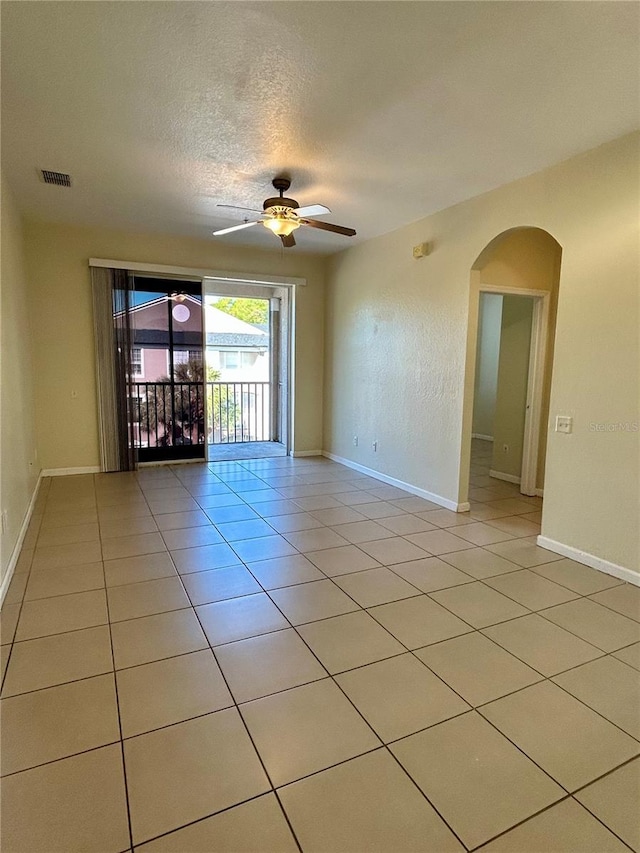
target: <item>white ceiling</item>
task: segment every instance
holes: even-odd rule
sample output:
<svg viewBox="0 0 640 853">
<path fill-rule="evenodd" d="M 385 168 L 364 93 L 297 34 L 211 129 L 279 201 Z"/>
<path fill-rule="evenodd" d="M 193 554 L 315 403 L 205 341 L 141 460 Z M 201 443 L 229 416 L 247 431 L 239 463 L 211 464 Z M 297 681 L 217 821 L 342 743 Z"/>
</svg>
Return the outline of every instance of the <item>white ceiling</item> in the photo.
<svg viewBox="0 0 640 853">
<path fill-rule="evenodd" d="M 216 239 L 210 231 L 242 220 L 242 213 L 217 210 L 216 202 L 260 208 L 274 175 L 285 171 L 294 179 L 290 194 L 302 204 L 321 202 L 334 211 L 326 220 L 358 229 L 355 239 L 299 228 L 297 251 L 340 251 L 352 242 L 376 236 L 634 130 L 639 124 L 640 6 L 633 2 L 240 2 L 2 2 L 3 167 L 27 217 L 168 232 L 280 250 L 275 237 L 259 227 Z M 38 167 L 71 173 L 72 189 L 48 186 L 39 181 Z"/>
</svg>

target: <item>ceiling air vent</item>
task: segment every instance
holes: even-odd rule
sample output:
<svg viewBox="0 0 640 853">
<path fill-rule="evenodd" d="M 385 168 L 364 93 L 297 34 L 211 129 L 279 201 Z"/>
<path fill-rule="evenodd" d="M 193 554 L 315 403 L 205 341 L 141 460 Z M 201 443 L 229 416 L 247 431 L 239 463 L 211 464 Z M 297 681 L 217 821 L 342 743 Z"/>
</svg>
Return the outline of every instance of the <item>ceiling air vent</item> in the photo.
<svg viewBox="0 0 640 853">
<path fill-rule="evenodd" d="M 43 183 L 69 187 L 71 186 L 71 178 L 69 174 L 42 169 L 41 172 Z"/>
</svg>

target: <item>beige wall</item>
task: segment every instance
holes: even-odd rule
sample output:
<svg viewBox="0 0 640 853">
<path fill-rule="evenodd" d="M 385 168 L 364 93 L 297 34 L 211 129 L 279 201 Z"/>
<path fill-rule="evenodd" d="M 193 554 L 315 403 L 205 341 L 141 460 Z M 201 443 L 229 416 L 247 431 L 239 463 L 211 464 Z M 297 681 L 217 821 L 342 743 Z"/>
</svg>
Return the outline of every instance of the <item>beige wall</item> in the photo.
<svg viewBox="0 0 640 853">
<path fill-rule="evenodd" d="M 474 434 L 486 437 L 493 437 L 500 349 L 502 310 L 502 295 L 483 293 L 480 295 L 478 329 L 478 338 L 475 373 L 472 430 Z"/>
<path fill-rule="evenodd" d="M 567 414 L 575 418 L 572 435 L 549 432 L 542 531 L 544 536 L 626 568 L 639 569 L 638 508 L 639 433 L 598 432 L 591 423 L 638 421 L 638 316 L 639 134 L 633 134 L 332 257 L 327 289 L 325 387 L 325 449 L 457 502 L 466 494 L 471 427 L 478 304 L 470 300 L 470 271 L 485 246 L 509 229 L 530 225 L 547 231 L 563 247 L 550 415 Z M 412 259 L 412 245 L 432 240 L 433 254 L 418 261 Z M 377 455 L 370 446 L 375 438 L 380 442 Z M 357 449 L 351 441 L 355 433 L 361 438 Z"/>
<path fill-rule="evenodd" d="M 494 434 L 492 470 L 519 478 L 521 474 L 522 464 L 531 336 L 534 301 L 530 298 L 505 294 L 502 301 L 502 309 L 494 425 Z"/>
<path fill-rule="evenodd" d="M 297 452 L 322 448 L 322 413 L 324 261 L 318 256 L 237 248 L 212 240 L 198 240 L 157 234 L 139 233 L 45 223 L 27 223 L 26 240 L 34 339 L 35 388 L 38 444 L 42 469 L 99 465 L 92 315 L 88 259 L 94 257 L 243 273 L 304 277 L 308 286 L 296 288 L 295 341 L 296 345 L 295 392 L 296 415 L 293 447 Z M 77 391 L 77 397 L 72 400 L 71 391 Z"/>
<path fill-rule="evenodd" d="M 6 573 L 37 481 L 39 466 L 36 455 L 32 379 L 31 342 L 32 338 L 28 308 L 22 225 L 16 204 L 3 175 L 2 182 L 1 260 L 0 269 L 0 363 L 1 385 L 0 408 L 0 508 L 7 513 L 7 529 L 1 538 L 0 571 L 0 585 Z"/>
</svg>

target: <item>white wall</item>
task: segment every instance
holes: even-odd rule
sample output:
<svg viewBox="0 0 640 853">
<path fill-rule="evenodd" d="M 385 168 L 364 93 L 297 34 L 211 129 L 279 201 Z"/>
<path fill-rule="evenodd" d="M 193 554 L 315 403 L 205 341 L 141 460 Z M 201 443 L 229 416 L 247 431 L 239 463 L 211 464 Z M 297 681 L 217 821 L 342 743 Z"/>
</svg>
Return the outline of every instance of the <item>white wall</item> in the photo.
<svg viewBox="0 0 640 853">
<path fill-rule="evenodd" d="M 7 529 L 1 536 L 0 563 L 0 588 L 11 563 L 28 507 L 36 485 L 39 469 L 36 453 L 32 376 L 31 342 L 32 338 L 28 306 L 22 225 L 16 204 L 3 175 L 2 180 L 2 201 L 0 285 L 0 365 L 1 385 L 0 408 L 0 508 L 6 512 Z"/>
<path fill-rule="evenodd" d="M 502 305 L 499 354 L 496 389 L 492 470 L 515 477 L 521 477 L 522 464 L 531 336 L 533 313 L 533 302 L 531 298 L 509 295 L 504 295 Z"/>
<path fill-rule="evenodd" d="M 498 363 L 500 351 L 500 345 L 502 310 L 502 295 L 482 293 L 480 297 L 477 350 L 472 425 L 473 434 L 487 438 L 493 438 L 494 421 L 498 378 Z"/>
<path fill-rule="evenodd" d="M 477 296 L 470 298 L 470 271 L 481 251 L 498 235 L 514 227 L 531 226 L 546 230 L 563 247 L 550 413 L 574 416 L 573 435 L 549 432 L 542 530 L 546 537 L 637 572 L 639 563 L 638 518 L 639 433 L 598 431 L 590 424 L 638 421 L 638 274 L 640 135 L 636 133 L 336 255 L 330 262 L 326 315 L 325 410 L 325 449 L 454 501 L 465 500 L 472 418 L 471 395 L 475 376 Z M 434 242 L 431 256 L 415 261 L 411 247 L 426 240 Z M 351 441 L 355 432 L 361 437 L 357 449 Z M 370 446 L 377 439 L 378 453 Z"/>
</svg>

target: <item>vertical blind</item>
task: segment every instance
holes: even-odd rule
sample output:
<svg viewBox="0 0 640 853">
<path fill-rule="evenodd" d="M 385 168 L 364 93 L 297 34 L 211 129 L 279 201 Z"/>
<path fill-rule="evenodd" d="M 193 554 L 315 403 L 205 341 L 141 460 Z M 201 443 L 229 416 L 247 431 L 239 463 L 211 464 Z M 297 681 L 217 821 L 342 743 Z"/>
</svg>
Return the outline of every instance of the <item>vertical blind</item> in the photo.
<svg viewBox="0 0 640 853">
<path fill-rule="evenodd" d="M 132 302 L 133 278 L 126 270 L 97 267 L 91 267 L 97 388 L 98 398 L 98 412 L 101 470 L 107 472 L 133 470 L 136 465 L 132 426 L 129 410 L 131 395 L 131 346 L 130 309 Z"/>
</svg>

